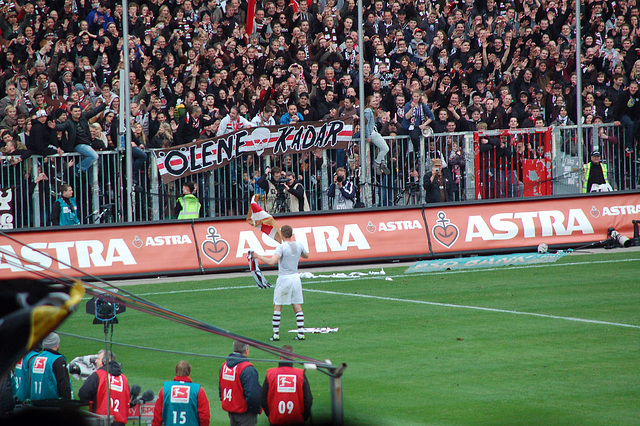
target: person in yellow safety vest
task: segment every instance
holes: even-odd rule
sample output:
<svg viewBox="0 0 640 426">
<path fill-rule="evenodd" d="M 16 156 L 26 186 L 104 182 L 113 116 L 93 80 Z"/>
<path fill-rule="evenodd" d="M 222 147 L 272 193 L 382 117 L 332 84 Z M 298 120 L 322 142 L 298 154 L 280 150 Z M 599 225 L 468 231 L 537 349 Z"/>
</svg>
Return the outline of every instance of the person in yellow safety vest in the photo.
<svg viewBox="0 0 640 426">
<path fill-rule="evenodd" d="M 193 182 L 186 182 L 182 188 L 184 195 L 178 198 L 175 208 L 175 213 L 178 219 L 195 219 L 202 216 L 202 205 L 194 194 L 196 191 L 196 184 Z"/>
<path fill-rule="evenodd" d="M 584 193 L 591 192 L 593 184 L 599 184 L 597 185 L 608 184 L 607 177 L 607 166 L 605 163 L 601 163 L 601 155 L 599 151 L 595 150 L 591 152 L 590 158 L 590 162 L 583 166 L 583 170 L 584 174 L 583 179 L 583 185 L 582 192 Z"/>
</svg>

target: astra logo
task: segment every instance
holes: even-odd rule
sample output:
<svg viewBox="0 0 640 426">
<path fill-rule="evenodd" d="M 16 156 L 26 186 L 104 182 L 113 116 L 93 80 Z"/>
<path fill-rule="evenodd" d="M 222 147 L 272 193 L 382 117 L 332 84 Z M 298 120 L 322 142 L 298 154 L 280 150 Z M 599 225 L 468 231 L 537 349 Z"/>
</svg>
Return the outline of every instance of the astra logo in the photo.
<svg viewBox="0 0 640 426">
<path fill-rule="evenodd" d="M 633 214 L 635 215 L 640 213 L 640 204 L 636 205 L 617 206 L 603 207 L 602 212 L 603 216 L 615 216 L 627 214 Z"/>
<path fill-rule="evenodd" d="M 409 220 L 405 221 L 400 221 L 380 222 L 377 229 L 381 232 L 385 231 L 408 230 L 418 229 L 422 229 L 421 223 L 417 220 L 412 221 Z"/>
<path fill-rule="evenodd" d="M 189 237 L 190 236 L 186 235 L 175 235 L 163 236 L 147 237 L 146 242 L 146 246 L 153 246 L 174 245 L 191 244 L 192 242 Z"/>
<path fill-rule="evenodd" d="M 350 248 L 355 248 L 359 250 L 370 250 L 371 247 L 364 234 L 357 224 L 347 224 L 341 229 L 334 226 L 302 227 L 294 229 L 295 240 L 303 244 L 306 250 L 309 250 L 309 234 L 313 237 L 315 252 L 319 253 L 347 251 Z M 249 250 L 260 253 L 264 251 L 263 246 L 271 247 L 275 247 L 277 243 L 268 238 L 266 234 L 262 234 L 262 241 L 261 243 L 252 231 L 244 231 L 240 233 L 237 248 L 236 257 L 244 257 Z M 267 255 L 273 254 L 273 250 L 266 250 Z"/>
<path fill-rule="evenodd" d="M 12 272 L 29 271 L 40 271 L 46 268 L 69 269 L 68 264 L 81 268 L 96 267 L 110 267 L 115 264 L 128 265 L 138 264 L 124 240 L 120 238 L 109 239 L 106 248 L 102 241 L 96 240 L 53 242 L 39 242 L 21 246 L 4 245 L 0 246 L 0 270 L 9 268 Z"/>
<path fill-rule="evenodd" d="M 585 213 L 580 209 L 570 209 L 567 216 L 559 210 L 510 213 L 503 213 L 492 215 L 487 223 L 482 216 L 469 216 L 465 241 L 469 242 L 476 238 L 484 240 L 507 240 L 512 239 L 519 235 L 524 238 L 559 236 L 566 236 L 578 232 L 584 234 L 593 234 L 594 230 Z"/>
</svg>

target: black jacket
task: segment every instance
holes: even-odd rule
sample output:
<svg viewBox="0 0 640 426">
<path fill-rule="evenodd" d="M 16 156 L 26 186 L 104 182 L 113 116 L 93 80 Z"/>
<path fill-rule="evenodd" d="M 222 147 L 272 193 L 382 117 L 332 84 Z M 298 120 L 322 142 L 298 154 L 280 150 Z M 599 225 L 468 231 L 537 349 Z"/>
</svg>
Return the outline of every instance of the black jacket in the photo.
<svg viewBox="0 0 640 426">
<path fill-rule="evenodd" d="M 313 402 L 313 398 L 308 380 L 305 374 L 303 385 L 303 395 L 304 409 L 303 416 L 306 421 L 310 417 L 311 411 L 311 407 Z M 261 401 L 262 408 L 264 409 L 265 415 L 269 416 L 268 397 L 269 389 L 269 385 L 268 380 L 269 379 L 265 378 L 262 388 Z M 285 362 L 279 363 L 279 367 L 292 367 L 291 363 Z"/>
<path fill-rule="evenodd" d="M 431 181 L 432 172 L 430 171 L 425 174 L 423 181 L 424 185 L 423 185 L 426 192 L 426 203 L 432 203 L 453 201 L 453 190 L 452 183 L 450 177 L 449 178 L 450 173 L 445 173 L 443 169 L 443 177 L 446 200 L 442 200 L 440 189 L 437 180 Z"/>
<path fill-rule="evenodd" d="M 52 136 L 50 129 L 46 124 L 42 124 L 38 119 L 32 121 L 33 125 L 28 140 L 28 147 L 32 152 L 35 155 L 47 156 L 56 154 L 57 145 L 55 140 Z"/>
<path fill-rule="evenodd" d="M 68 146 L 62 148 L 66 151 L 71 151 L 75 146 L 80 144 L 77 140 L 76 122 L 70 117 L 70 111 L 69 114 L 69 118 L 64 122 L 56 125 L 56 131 L 66 131 L 68 135 Z M 106 104 L 104 103 L 96 108 L 83 112 L 78 122 L 83 129 L 89 139 L 91 135 L 88 120 L 101 112 L 106 108 Z"/>
<path fill-rule="evenodd" d="M 80 388 L 78 392 L 78 396 L 80 400 L 87 401 L 91 401 L 95 405 L 97 397 L 98 389 L 100 382 L 100 378 L 96 371 L 90 375 Z M 122 375 L 122 371 L 121 364 L 114 361 L 109 362 L 109 373 L 113 376 L 118 376 Z M 102 366 L 101 370 L 106 370 L 106 366 Z"/>
</svg>

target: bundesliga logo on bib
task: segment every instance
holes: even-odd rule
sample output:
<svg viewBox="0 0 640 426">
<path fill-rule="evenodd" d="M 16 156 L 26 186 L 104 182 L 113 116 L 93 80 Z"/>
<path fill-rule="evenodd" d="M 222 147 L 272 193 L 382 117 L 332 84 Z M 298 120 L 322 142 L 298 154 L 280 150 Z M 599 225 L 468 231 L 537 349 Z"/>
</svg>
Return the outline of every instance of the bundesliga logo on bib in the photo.
<svg viewBox="0 0 640 426">
<path fill-rule="evenodd" d="M 110 379 L 110 383 L 111 389 L 112 389 L 118 392 L 122 392 L 123 390 L 123 383 L 122 376 L 111 376 Z"/>
<path fill-rule="evenodd" d="M 171 403 L 188 403 L 190 394 L 190 386 L 174 385 L 171 389 Z"/>
<path fill-rule="evenodd" d="M 234 368 L 229 368 L 225 363 L 223 366 L 222 376 L 224 380 L 233 381 L 235 381 L 236 369 L 237 366 L 232 367 Z"/>
<path fill-rule="evenodd" d="M 47 361 L 47 357 L 37 357 L 34 362 L 33 371 L 35 373 L 41 374 L 44 373 Z"/>
<path fill-rule="evenodd" d="M 279 374 L 278 377 L 278 381 L 277 392 L 282 393 L 296 393 L 296 382 L 297 378 L 295 375 Z"/>
</svg>

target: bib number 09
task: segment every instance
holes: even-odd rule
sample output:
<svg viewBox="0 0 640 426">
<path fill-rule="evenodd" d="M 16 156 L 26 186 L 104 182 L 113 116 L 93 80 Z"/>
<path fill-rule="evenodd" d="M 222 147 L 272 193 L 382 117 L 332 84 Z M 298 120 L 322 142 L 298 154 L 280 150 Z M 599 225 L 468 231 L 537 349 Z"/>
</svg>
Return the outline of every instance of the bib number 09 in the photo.
<svg viewBox="0 0 640 426">
<path fill-rule="evenodd" d="M 280 401 L 278 404 L 278 410 L 280 414 L 289 414 L 293 411 L 294 407 L 294 405 L 293 401 L 289 401 L 285 403 L 285 401 Z"/>
</svg>

